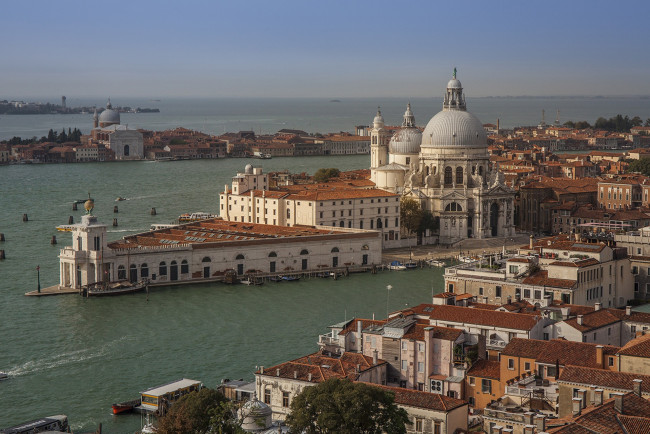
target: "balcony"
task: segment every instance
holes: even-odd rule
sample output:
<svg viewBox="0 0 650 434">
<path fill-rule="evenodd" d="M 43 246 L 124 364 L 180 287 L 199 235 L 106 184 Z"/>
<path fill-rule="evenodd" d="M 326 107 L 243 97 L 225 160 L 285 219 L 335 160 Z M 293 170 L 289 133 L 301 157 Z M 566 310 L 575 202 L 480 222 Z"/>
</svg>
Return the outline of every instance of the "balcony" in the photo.
<svg viewBox="0 0 650 434">
<path fill-rule="evenodd" d="M 332 336 L 332 333 L 327 334 L 319 335 L 318 344 L 321 349 L 335 354 L 341 354 L 345 349 L 345 339 L 337 336 Z"/>
<path fill-rule="evenodd" d="M 531 402 L 536 402 L 535 408 L 551 411 L 555 410 L 559 396 L 557 383 L 551 382 L 547 379 L 543 380 L 538 378 L 530 374 L 521 379 L 518 377 L 513 380 L 510 380 L 506 383 L 505 392 L 511 399 L 519 402 L 522 407 L 527 407 L 531 406 Z"/>
</svg>

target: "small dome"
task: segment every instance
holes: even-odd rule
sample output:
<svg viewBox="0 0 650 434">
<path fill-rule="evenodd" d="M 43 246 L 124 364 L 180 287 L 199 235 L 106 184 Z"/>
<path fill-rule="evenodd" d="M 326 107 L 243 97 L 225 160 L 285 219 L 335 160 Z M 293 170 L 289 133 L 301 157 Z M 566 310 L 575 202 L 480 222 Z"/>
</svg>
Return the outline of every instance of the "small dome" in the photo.
<svg viewBox="0 0 650 434">
<path fill-rule="evenodd" d="M 251 164 L 247 164 L 245 167 L 245 174 L 252 174 L 253 172 L 253 166 Z"/>
<path fill-rule="evenodd" d="M 439 112 L 430 120 L 422 134 L 422 140 L 421 147 L 483 147 L 487 146 L 487 135 L 479 119 L 467 111 L 457 110 L 448 110 Z"/>
<path fill-rule="evenodd" d="M 272 410 L 268 405 L 260 401 L 255 396 L 252 399 L 243 404 L 239 411 L 242 422 L 241 428 L 249 432 L 253 432 L 268 429 L 272 424 Z"/>
<path fill-rule="evenodd" d="M 108 126 L 114 124 L 120 124 L 120 115 L 118 111 L 112 109 L 111 103 L 109 99 L 105 109 L 99 116 L 99 123 L 103 126 Z"/>
<path fill-rule="evenodd" d="M 454 78 L 448 82 L 447 87 L 449 89 L 458 89 L 462 88 L 462 84 L 461 83 L 458 79 Z"/>
<path fill-rule="evenodd" d="M 391 137 L 389 144 L 389 152 L 392 154 L 415 154 L 419 153 L 422 140 L 422 134 L 420 130 L 416 128 L 401 128 Z"/>
</svg>

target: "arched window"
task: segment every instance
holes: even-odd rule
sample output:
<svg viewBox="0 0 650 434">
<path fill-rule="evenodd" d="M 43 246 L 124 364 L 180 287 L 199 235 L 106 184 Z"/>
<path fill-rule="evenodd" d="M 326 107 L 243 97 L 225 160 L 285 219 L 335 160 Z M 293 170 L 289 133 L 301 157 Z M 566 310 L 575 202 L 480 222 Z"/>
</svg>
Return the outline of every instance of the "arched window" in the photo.
<svg viewBox="0 0 650 434">
<path fill-rule="evenodd" d="M 425 166 L 425 175 L 429 175 L 430 171 L 430 170 L 429 166 Z"/>
<path fill-rule="evenodd" d="M 176 266 L 177 264 L 178 263 L 174 260 L 172 260 L 170 265 L 172 266 Z"/>
<path fill-rule="evenodd" d="M 211 262 L 211 258 L 206 256 L 206 258 L 205 256 L 202 260 L 203 263 L 207 263 Z"/>
<path fill-rule="evenodd" d="M 118 280 L 126 280 L 126 270 L 125 266 L 121 265 L 119 266 L 118 267 Z"/>
<path fill-rule="evenodd" d="M 338 247 L 335 247 L 331 249 L 331 253 L 338 253 L 339 251 Z"/>
<path fill-rule="evenodd" d="M 147 263 L 143 263 L 141 266 L 140 274 L 142 278 L 145 278 L 149 276 L 148 264 Z"/>
<path fill-rule="evenodd" d="M 444 177 L 444 184 L 447 185 L 452 184 L 452 168 L 448 166 L 446 168 L 445 166 Z"/>
<path fill-rule="evenodd" d="M 130 149 L 129 145 L 125 145 L 124 148 L 124 156 L 129 156 L 130 154 Z"/>
<path fill-rule="evenodd" d="M 457 167 L 456 170 L 456 184 L 461 185 L 463 184 L 463 168 L 461 167 Z"/>
<path fill-rule="evenodd" d="M 300 255 L 308 255 L 309 253 L 307 249 L 303 249 L 302 251 L 301 249 Z"/>
<path fill-rule="evenodd" d="M 446 206 L 445 211 L 462 211 L 462 206 L 454 201 Z"/>
<path fill-rule="evenodd" d="M 189 268 L 188 261 L 186 260 L 182 260 L 181 265 L 181 274 L 185 274 L 189 273 Z"/>
<path fill-rule="evenodd" d="M 268 257 L 277 257 L 277 256 L 276 252 L 273 252 L 273 251 L 269 253 Z"/>
<path fill-rule="evenodd" d="M 163 260 L 159 265 L 159 275 L 162 276 L 166 276 L 167 274 L 167 267 L 165 262 Z"/>
<path fill-rule="evenodd" d="M 472 166 L 472 175 L 475 175 L 476 173 L 476 166 Z"/>
<path fill-rule="evenodd" d="M 239 253 L 236 257 L 236 260 L 241 260 L 245 259 L 244 255 L 240 254 Z"/>
</svg>

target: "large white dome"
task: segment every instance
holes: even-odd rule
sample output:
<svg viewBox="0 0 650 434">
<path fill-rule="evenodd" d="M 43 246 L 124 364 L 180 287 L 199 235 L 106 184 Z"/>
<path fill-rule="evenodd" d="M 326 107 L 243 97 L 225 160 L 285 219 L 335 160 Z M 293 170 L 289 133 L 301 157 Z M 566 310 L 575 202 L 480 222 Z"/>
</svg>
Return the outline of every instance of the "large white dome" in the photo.
<svg viewBox="0 0 650 434">
<path fill-rule="evenodd" d="M 430 120 L 422 134 L 422 138 L 421 147 L 483 147 L 487 146 L 487 135 L 479 119 L 467 111 L 461 110 L 443 110 L 437 114 Z"/>
<path fill-rule="evenodd" d="M 389 144 L 389 152 L 392 154 L 415 154 L 419 153 L 422 140 L 422 133 L 418 128 L 406 127 L 398 130 L 391 138 Z"/>
<path fill-rule="evenodd" d="M 120 116 L 119 112 L 113 109 L 109 98 L 106 108 L 99 116 L 99 123 L 103 125 L 108 126 L 112 124 L 120 124 Z"/>
</svg>

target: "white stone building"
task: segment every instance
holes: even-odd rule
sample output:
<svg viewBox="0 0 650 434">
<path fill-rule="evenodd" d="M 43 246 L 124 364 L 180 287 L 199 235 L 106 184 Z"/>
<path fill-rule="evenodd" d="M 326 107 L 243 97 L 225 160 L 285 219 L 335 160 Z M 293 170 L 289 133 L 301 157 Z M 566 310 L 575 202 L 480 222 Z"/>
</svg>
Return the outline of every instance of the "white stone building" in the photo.
<svg viewBox="0 0 650 434">
<path fill-rule="evenodd" d="M 109 148 L 114 152 L 116 160 L 135 160 L 144 158 L 144 146 L 143 135 L 139 131 L 127 128 L 128 126 L 120 124 L 120 115 L 118 111 L 113 109 L 109 98 L 105 111 L 98 115 L 96 109 L 93 117 L 94 123 L 94 127 L 91 133 L 93 142 L 104 145 Z"/>
<path fill-rule="evenodd" d="M 243 173 L 238 173 L 233 179 L 231 187 L 225 186 L 224 192 L 220 194 L 220 215 L 224 220 L 284 226 L 307 225 L 311 226 L 318 225 L 346 228 L 369 229 L 379 231 L 384 241 L 383 247 L 397 246 L 400 238 L 400 197 L 395 193 L 373 188 L 351 188 L 341 184 L 306 185 L 304 190 L 268 190 L 268 178 L 261 169 L 247 165 Z"/>
<path fill-rule="evenodd" d="M 87 284 L 102 281 L 130 280 L 134 282 L 147 277 L 154 284 L 182 282 L 187 283 L 221 280 L 227 270 L 234 270 L 237 274 L 306 272 L 331 268 L 348 269 L 381 263 L 381 239 L 378 232 L 343 228 L 284 227 L 230 222 L 217 219 L 206 220 L 128 236 L 116 241 L 110 241 L 107 236 L 107 227 L 91 215 L 85 215 L 78 224 L 60 226 L 59 229 L 72 232 L 72 244 L 60 250 L 60 287 L 77 288 Z"/>
<path fill-rule="evenodd" d="M 503 184 L 503 176 L 490 168 L 486 133 L 480 121 L 467 111 L 462 86 L 454 71 L 454 78 L 448 82 L 442 110 L 429 121 L 422 133 L 415 125 L 415 120 L 409 105 L 404 116 L 402 128 L 391 137 L 385 127 L 384 118 L 378 109 L 371 132 L 371 178 L 379 188 L 388 190 L 416 200 L 427 210 L 440 219 L 440 243 L 449 244 L 469 237 L 480 238 L 514 236 L 514 191 Z"/>
</svg>

